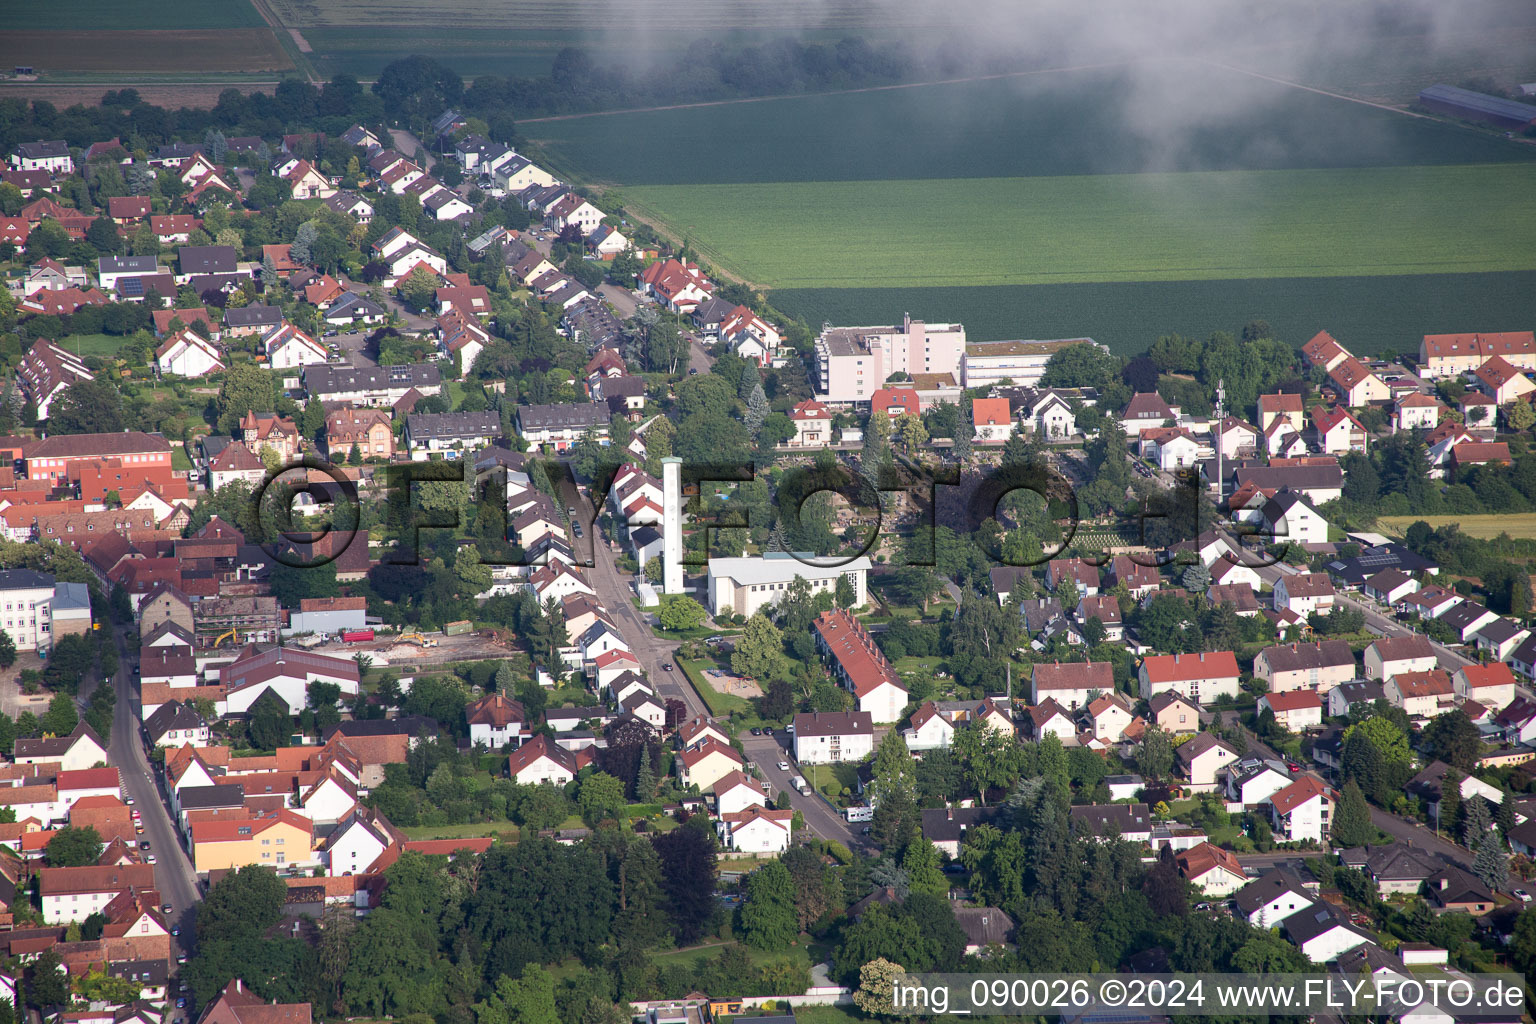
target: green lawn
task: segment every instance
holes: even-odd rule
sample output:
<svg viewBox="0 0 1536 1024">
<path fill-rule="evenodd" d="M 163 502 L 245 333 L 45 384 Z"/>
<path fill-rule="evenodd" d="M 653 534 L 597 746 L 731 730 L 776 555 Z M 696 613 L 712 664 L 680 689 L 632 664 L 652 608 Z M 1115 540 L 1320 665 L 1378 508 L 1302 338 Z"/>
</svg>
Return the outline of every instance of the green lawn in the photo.
<svg viewBox="0 0 1536 1024">
<path fill-rule="evenodd" d="M 60 340 L 58 344 L 69 351 L 81 356 L 93 356 L 110 357 L 115 356 L 128 339 L 123 336 L 100 334 L 88 334 L 84 335 L 73 335 Z"/>
<path fill-rule="evenodd" d="M 681 229 L 710 261 L 768 288 L 813 288 L 1033 284 L 1488 272 L 1536 269 L 1536 164 L 1489 165 L 887 181 L 834 181 L 629 187 L 624 191 L 632 210 Z M 922 259 L 915 259 L 912 246 L 891 243 L 896 238 L 921 239 Z M 986 237 L 1008 240 L 995 247 L 976 243 Z"/>
<path fill-rule="evenodd" d="M 262 28 L 265 24 L 250 0 L 155 0 L 151 3 L 129 5 L 107 0 L 71 0 L 66 7 L 43 0 L 11 0 L 4 6 L 7 29 L 25 30 L 88 28 L 98 30 L 162 30 L 212 28 Z"/>
<path fill-rule="evenodd" d="M 193 469 L 193 464 L 184 447 L 178 446 L 173 446 L 172 451 L 172 469 L 178 471 L 189 471 Z"/>
<path fill-rule="evenodd" d="M 519 827 L 510 822 L 482 822 L 453 825 L 423 826 L 404 827 L 400 830 L 413 840 L 452 839 L 475 838 L 494 835 L 502 841 L 516 841 L 519 835 Z"/>
</svg>

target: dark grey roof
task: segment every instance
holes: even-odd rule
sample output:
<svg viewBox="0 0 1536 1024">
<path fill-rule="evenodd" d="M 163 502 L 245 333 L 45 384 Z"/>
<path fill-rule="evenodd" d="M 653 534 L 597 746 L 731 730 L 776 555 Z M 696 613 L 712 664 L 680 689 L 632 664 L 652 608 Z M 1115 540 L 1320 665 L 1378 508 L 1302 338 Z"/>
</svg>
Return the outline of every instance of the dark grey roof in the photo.
<svg viewBox="0 0 1536 1024">
<path fill-rule="evenodd" d="M 922 836 L 932 842 L 958 842 L 968 828 L 991 822 L 1002 814 L 1002 807 L 981 807 L 927 809 L 922 811 Z"/>
<path fill-rule="evenodd" d="M 1298 490 L 1343 488 L 1343 471 L 1337 464 L 1327 465 L 1293 466 L 1260 466 L 1239 468 L 1234 472 L 1238 487 L 1251 482 L 1261 488 L 1289 489 Z"/>
<path fill-rule="evenodd" d="M 56 580 L 53 576 L 28 569 L 15 569 L 11 570 L 0 570 L 0 590 L 51 588 L 55 586 Z"/>
<path fill-rule="evenodd" d="M 1020 578 L 1030 573 L 1030 569 L 1026 567 L 1014 566 L 994 566 L 989 571 L 989 577 L 995 593 L 1000 596 L 1012 593 L 1017 586 Z"/>
<path fill-rule="evenodd" d="M 845 711 L 841 712 L 813 712 L 796 714 L 792 722 L 796 738 L 804 736 L 873 735 L 872 713 L 862 711 Z"/>
<path fill-rule="evenodd" d="M 1063 613 L 1059 602 L 1055 597 L 1030 599 L 1022 602 L 1021 607 L 1027 630 L 1031 635 L 1037 634 L 1044 630 L 1050 623 L 1063 617 Z"/>
<path fill-rule="evenodd" d="M 1080 831 L 1097 836 L 1104 835 L 1112 830 L 1121 835 L 1141 833 L 1150 831 L 1152 820 L 1148 806 L 1143 803 L 1116 804 L 1082 805 L 1071 807 L 1069 813 L 1071 822 Z"/>
<path fill-rule="evenodd" d="M 144 723 L 145 732 L 154 743 L 171 730 L 197 729 L 207 724 L 195 710 L 178 700 L 171 700 L 160 706 Z"/>
<path fill-rule="evenodd" d="M 592 426 L 606 425 L 610 417 L 606 407 L 591 403 L 518 406 L 518 419 L 521 429 L 525 430 L 586 428 Z"/>
<path fill-rule="evenodd" d="M 312 396 L 317 395 L 441 386 L 441 376 L 438 366 L 429 363 L 371 367 L 334 366 L 327 364 L 312 364 L 303 368 L 303 380 L 306 391 Z"/>
<path fill-rule="evenodd" d="M 13 755 L 16 759 L 23 757 L 53 757 L 65 755 L 78 737 L 85 736 L 91 738 L 102 750 L 106 750 L 107 746 L 89 725 L 82 721 L 70 735 L 61 737 L 23 738 L 15 740 Z"/>
<path fill-rule="evenodd" d="M 1342 928 L 1370 941 L 1375 942 L 1375 936 L 1353 925 L 1336 909 L 1328 903 L 1318 902 L 1311 907 L 1297 912 L 1286 918 L 1282 926 L 1293 942 L 1299 945 L 1337 928 Z"/>
<path fill-rule="evenodd" d="M 276 326 L 282 323 L 283 315 L 280 307 L 266 305 L 254 304 L 249 306 L 225 309 L 224 320 L 226 325 L 232 327 L 265 327 Z"/>
<path fill-rule="evenodd" d="M 1347 705 L 1362 702 L 1372 702 L 1385 698 L 1384 688 L 1381 682 L 1373 680 L 1356 680 L 1342 684 L 1337 688 L 1342 694 Z"/>
<path fill-rule="evenodd" d="M 457 440 L 499 436 L 501 432 L 501 421 L 498 413 L 489 411 L 473 412 L 460 411 L 444 413 L 419 413 L 408 415 L 407 430 L 413 441 L 430 439 L 439 440 Z"/>
<path fill-rule="evenodd" d="M 18 144 L 17 152 L 22 158 L 35 159 L 65 157 L 71 155 L 67 142 L 60 140 L 52 140 Z"/>
<path fill-rule="evenodd" d="M 1314 897 L 1306 891 L 1299 877 L 1288 871 L 1280 869 L 1272 869 L 1239 890 L 1232 896 L 1239 909 L 1246 914 L 1251 914 L 1287 892 L 1313 902 Z"/>
<path fill-rule="evenodd" d="M 1295 671 L 1347 665 L 1353 667 L 1355 663 L 1352 649 L 1345 640 L 1326 640 L 1313 643 L 1301 643 L 1281 644 L 1265 648 L 1259 653 L 1265 656 L 1273 671 Z"/>
<path fill-rule="evenodd" d="M 186 159 L 203 152 L 203 146 L 199 144 L 191 144 L 180 142 L 174 142 L 158 147 L 152 159 L 159 160 Z"/>
<path fill-rule="evenodd" d="M 1442 613 L 1438 619 L 1459 632 L 1469 627 L 1480 618 L 1489 614 L 1489 610 L 1484 606 L 1475 602 L 1465 601 Z"/>
<path fill-rule="evenodd" d="M 1359 557 L 1330 561 L 1327 566 L 1328 572 L 1348 585 L 1359 585 L 1366 579 L 1385 569 L 1394 568 L 1413 574 L 1436 568 L 1435 564 L 1423 558 L 1400 544 L 1394 542 L 1384 546 L 1363 548 Z"/>
<path fill-rule="evenodd" d="M 243 806 L 245 799 L 245 789 L 241 783 L 217 783 L 209 786 L 188 787 L 180 790 L 178 798 L 180 807 L 184 811 L 188 810 Z"/>
<path fill-rule="evenodd" d="M 238 270 L 238 260 L 236 250 L 231 246 L 183 246 L 178 249 L 178 263 L 181 275 L 200 275 L 233 274 Z"/>
<path fill-rule="evenodd" d="M 644 548 L 664 539 L 660 532 L 655 527 L 647 525 L 631 531 L 629 537 L 632 545 L 637 548 Z"/>
<path fill-rule="evenodd" d="M 1522 627 L 1503 617 L 1499 617 L 1477 629 L 1474 636 L 1495 644 L 1502 644 L 1512 639 L 1522 631 Z"/>
<path fill-rule="evenodd" d="M 1016 924 L 1009 915 L 994 907 L 977 907 L 954 905 L 953 910 L 956 920 L 965 934 L 968 946 L 1002 945 L 1008 943 Z"/>
<path fill-rule="evenodd" d="M 334 302 L 324 315 L 327 320 L 337 318 L 344 313 L 352 317 L 371 316 L 384 316 L 386 311 L 366 296 L 348 291 Z"/>
<path fill-rule="evenodd" d="M 98 259 L 98 273 L 119 273 L 152 274 L 161 272 L 158 260 L 153 256 L 105 256 Z"/>
<path fill-rule="evenodd" d="M 434 737 L 438 731 L 438 722 L 425 716 L 416 715 L 387 719 L 345 721 L 326 730 L 321 740 L 328 743 L 331 737 L 338 734 L 344 737 L 370 737 L 399 735 L 418 736 L 424 732 Z"/>
</svg>

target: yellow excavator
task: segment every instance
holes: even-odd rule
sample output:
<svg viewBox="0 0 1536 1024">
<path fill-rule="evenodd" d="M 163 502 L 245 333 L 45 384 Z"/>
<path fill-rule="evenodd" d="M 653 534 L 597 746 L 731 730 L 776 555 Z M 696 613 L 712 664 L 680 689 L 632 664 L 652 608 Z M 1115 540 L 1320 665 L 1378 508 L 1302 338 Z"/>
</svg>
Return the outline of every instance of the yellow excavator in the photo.
<svg viewBox="0 0 1536 1024">
<path fill-rule="evenodd" d="M 415 644 L 425 648 L 433 648 L 439 645 L 436 639 L 429 638 L 419 633 L 402 634 L 398 639 L 401 642 Z"/>
<path fill-rule="evenodd" d="M 237 646 L 239 642 L 238 630 L 233 628 L 228 631 L 217 638 L 212 646 L 216 648 L 222 645 L 226 640 L 233 639 Z"/>
</svg>

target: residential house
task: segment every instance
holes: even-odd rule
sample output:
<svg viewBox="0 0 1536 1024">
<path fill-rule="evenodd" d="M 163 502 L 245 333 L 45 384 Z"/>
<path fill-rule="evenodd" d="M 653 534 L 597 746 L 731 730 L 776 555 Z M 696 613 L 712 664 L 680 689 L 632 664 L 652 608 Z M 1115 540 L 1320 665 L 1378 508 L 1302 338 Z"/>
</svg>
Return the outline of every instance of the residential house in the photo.
<svg viewBox="0 0 1536 1024">
<path fill-rule="evenodd" d="M 1500 356 L 1493 356 L 1473 371 L 1479 389 L 1497 404 L 1501 406 L 1509 402 L 1519 400 L 1536 391 L 1536 384 L 1526 377 L 1524 368 L 1515 366 Z"/>
<path fill-rule="evenodd" d="M 1390 390 L 1377 374 L 1358 360 L 1351 356 L 1336 363 L 1328 372 L 1328 383 L 1339 399 L 1341 405 L 1357 408 L 1374 403 L 1383 403 L 1391 398 Z"/>
<path fill-rule="evenodd" d="M 1272 795 L 1292 784 L 1292 776 L 1283 762 L 1253 758 L 1247 758 L 1230 767 L 1227 772 L 1225 784 L 1225 794 L 1228 801 L 1252 808 L 1264 804 Z"/>
<path fill-rule="evenodd" d="M 1340 853 L 1340 865 L 1364 872 L 1375 882 L 1382 896 L 1395 895 L 1417 896 L 1426 880 L 1441 866 L 1441 862 L 1428 852 L 1400 842 L 1345 850 Z"/>
<path fill-rule="evenodd" d="M 1069 580 L 1074 584 L 1080 597 L 1085 596 L 1094 596 L 1100 593 L 1101 581 L 1098 567 L 1081 558 L 1051 559 L 1047 566 L 1046 579 L 1047 587 L 1053 592 L 1057 591 L 1063 583 Z"/>
<path fill-rule="evenodd" d="M 958 858 L 965 833 L 971 828 L 983 824 L 990 824 L 1002 814 L 1002 809 L 995 806 L 975 806 L 971 807 L 950 807 L 922 810 L 921 815 L 923 837 L 934 844 L 940 851 L 953 859 Z"/>
<path fill-rule="evenodd" d="M 1201 733 L 1176 748 L 1176 758 L 1180 770 L 1193 792 L 1210 792 L 1216 789 L 1218 776 L 1223 769 L 1240 759 L 1240 754 L 1232 745 L 1210 733 Z"/>
<path fill-rule="evenodd" d="M 1349 951 L 1366 944 L 1374 944 L 1374 937 L 1363 929 L 1350 923 L 1343 912 L 1324 902 L 1319 902 L 1301 912 L 1292 914 L 1283 921 L 1282 927 L 1287 937 L 1313 963 L 1331 963 Z"/>
<path fill-rule="evenodd" d="M 796 714 L 792 723 L 795 757 L 800 764 L 818 764 L 860 761 L 873 751 L 874 732 L 871 714 L 865 710 L 844 712 L 817 712 Z"/>
<path fill-rule="evenodd" d="M 218 346 L 190 329 L 184 328 L 166 338 L 156 350 L 156 367 L 160 373 L 189 378 L 201 377 L 226 370 L 224 355 Z"/>
<path fill-rule="evenodd" d="M 236 869 L 252 865 L 270 866 L 279 870 L 289 866 L 306 867 L 318 864 L 314 843 L 313 823 L 307 818 L 289 809 L 278 809 L 253 818 L 194 821 L 190 823 L 190 843 L 194 868 L 199 873 L 220 869 Z"/>
<path fill-rule="evenodd" d="M 1133 437 L 1138 437 L 1146 430 L 1171 426 L 1178 420 L 1178 410 L 1172 407 L 1156 392 L 1135 393 L 1121 415 L 1121 423 L 1126 432 Z"/>
<path fill-rule="evenodd" d="M 1316 367 L 1321 369 L 1326 373 L 1345 360 L 1351 358 L 1351 354 L 1327 331 L 1321 331 L 1302 346 L 1303 363 L 1309 368 Z"/>
<path fill-rule="evenodd" d="M 1343 405 L 1330 407 L 1316 406 L 1311 410 L 1310 438 L 1316 449 L 1324 454 L 1342 454 L 1353 451 L 1362 453 L 1366 451 L 1368 436 L 1366 429 Z"/>
<path fill-rule="evenodd" d="M 1271 646 L 1263 649 L 1255 656 L 1253 674 L 1267 683 L 1269 692 L 1275 694 L 1299 690 L 1310 690 L 1326 696 L 1331 690 L 1356 678 L 1356 664 L 1351 646 L 1343 640 L 1325 640 L 1312 643 L 1294 643 Z"/>
<path fill-rule="evenodd" d="M 1516 696 L 1516 681 L 1509 665 L 1500 660 L 1484 664 L 1469 664 L 1457 669 L 1451 678 L 1456 695 L 1466 700 L 1474 700 L 1488 708 L 1503 709 L 1513 703 Z"/>
<path fill-rule="evenodd" d="M 1007 398 L 978 398 L 972 400 L 972 415 L 974 426 L 974 440 L 984 442 L 1005 441 L 1014 433 L 1014 421 Z"/>
<path fill-rule="evenodd" d="M 821 612 L 814 624 L 818 649 L 832 661 L 833 676 L 854 695 L 856 709 L 870 714 L 875 725 L 897 722 L 908 701 L 908 692 L 894 668 L 861 623 L 847 610 Z"/>
<path fill-rule="evenodd" d="M 684 788 L 697 786 L 701 792 L 712 789 L 717 782 L 729 774 L 744 771 L 745 760 L 735 749 L 714 739 L 707 739 L 704 743 L 680 753 L 677 757 L 679 780 Z"/>
<path fill-rule="evenodd" d="M 1070 662 L 1036 663 L 1031 670 L 1031 704 L 1039 705 L 1052 699 L 1069 711 L 1087 707 L 1097 696 L 1115 693 L 1115 687 L 1112 666 L 1109 662 L 1090 662 Z"/>
<path fill-rule="evenodd" d="M 1332 792 L 1314 777 L 1305 774 L 1288 787 L 1274 794 L 1270 799 L 1272 829 L 1276 837 L 1289 842 L 1310 841 L 1320 844 L 1327 838 L 1334 800 Z"/>
<path fill-rule="evenodd" d="M 342 406 L 328 413 L 325 420 L 326 449 L 332 461 L 346 460 L 355 446 L 361 458 L 374 458 L 391 459 L 395 453 L 395 441 L 390 417 L 379 409 Z"/>
<path fill-rule="evenodd" d="M 1150 698 L 1148 704 L 1152 723 L 1164 731 L 1173 734 L 1185 734 L 1199 732 L 1201 723 L 1199 706 L 1187 698 L 1176 690 L 1166 690 Z"/>
<path fill-rule="evenodd" d="M 1042 703 L 1029 709 L 1029 723 L 1032 738 L 1039 742 L 1049 735 L 1053 735 L 1066 746 L 1077 746 L 1077 727 L 1072 714 L 1053 699 L 1048 698 Z"/>
<path fill-rule="evenodd" d="M 508 776 L 523 786 L 547 783 L 563 786 L 570 782 L 581 769 L 593 761 L 592 750 L 570 751 L 543 735 L 536 735 L 510 755 L 507 768 Z"/>
<path fill-rule="evenodd" d="M 1486 654 L 1497 661 L 1507 659 L 1524 639 L 1531 635 L 1529 630 L 1503 617 L 1498 617 L 1476 629 L 1472 638 L 1477 650 Z"/>
<path fill-rule="evenodd" d="M 38 888 L 43 919 L 52 924 L 81 923 L 94 914 L 100 913 L 123 893 L 130 891 L 154 891 L 156 886 L 153 866 L 142 864 L 115 865 L 110 864 L 70 867 L 42 867 L 37 870 Z"/>
<path fill-rule="evenodd" d="M 807 399 L 797 404 L 790 412 L 790 417 L 795 429 L 795 436 L 786 443 L 788 447 L 826 447 L 832 443 L 831 425 L 832 414 L 826 405 L 813 399 Z"/>
<path fill-rule="evenodd" d="M 1306 889 L 1300 878 L 1289 870 L 1276 868 L 1270 870 L 1237 891 L 1233 898 L 1237 911 L 1253 927 L 1267 929 L 1279 926 L 1289 918 L 1316 905 L 1318 899 Z"/>
<path fill-rule="evenodd" d="M 1286 610 L 1303 617 L 1313 614 L 1325 615 L 1332 610 L 1335 600 L 1335 590 L 1328 573 L 1282 574 L 1275 582 L 1272 599 L 1275 610 Z"/>
<path fill-rule="evenodd" d="M 1176 862 L 1182 875 L 1206 896 L 1215 897 L 1229 896 L 1245 886 L 1248 879 L 1236 857 L 1231 852 L 1203 841 L 1199 845 L 1176 854 Z"/>
<path fill-rule="evenodd" d="M 301 437 L 297 427 L 292 420 L 281 417 L 274 413 L 259 413 L 249 410 L 239 420 L 242 444 L 254 454 L 259 456 L 263 448 L 270 448 L 285 462 L 294 458 L 301 450 Z"/>
<path fill-rule="evenodd" d="M 1262 695 L 1257 702 L 1258 711 L 1269 710 L 1280 727 L 1290 732 L 1298 732 L 1321 727 L 1323 700 L 1318 691 L 1310 689 L 1298 689 L 1282 693 L 1270 693 Z"/>
<path fill-rule="evenodd" d="M 1454 686 L 1449 675 L 1441 668 L 1424 671 L 1400 671 L 1388 678 L 1383 688 L 1386 699 L 1395 706 L 1401 708 L 1412 718 L 1433 718 L 1451 707 L 1453 702 Z"/>
<path fill-rule="evenodd" d="M 1165 691 L 1174 690 L 1197 703 L 1207 700 L 1237 697 L 1239 672 L 1234 654 L 1228 651 L 1195 654 L 1149 655 L 1144 659 L 1138 671 L 1142 699 L 1149 699 Z"/>
<path fill-rule="evenodd" d="M 1392 419 L 1392 429 L 1394 433 L 1415 430 L 1431 431 L 1439 424 L 1441 403 L 1432 396 L 1414 392 L 1399 398 L 1394 404 Z"/>
<path fill-rule="evenodd" d="M 48 764 L 56 765 L 58 771 L 71 771 L 88 769 L 108 762 L 107 746 L 89 725 L 82 721 L 69 735 L 60 737 L 20 738 L 15 741 L 12 759 L 16 765 Z"/>
<path fill-rule="evenodd" d="M 600 438 L 606 438 L 609 429 L 610 413 L 606 406 L 593 403 L 521 406 L 517 408 L 517 428 L 519 436 L 532 446 L 546 446 L 556 452 L 563 452 L 573 447 L 589 431 L 595 431 Z"/>
<path fill-rule="evenodd" d="M 415 451 L 439 451 L 451 449 L 478 449 L 488 446 L 501 437 L 501 423 L 499 414 L 491 411 L 479 412 L 419 413 L 408 416 L 404 439 L 408 447 Z"/>
<path fill-rule="evenodd" d="M 509 743 L 515 746 L 520 745 L 529 720 L 521 703 L 498 693 L 490 693 L 469 704 L 466 708 L 466 717 L 471 745 L 484 744 L 487 749 L 499 752 Z"/>
<path fill-rule="evenodd" d="M 1438 667 L 1438 659 L 1428 638 L 1420 633 L 1411 635 L 1379 638 L 1366 647 L 1363 656 L 1365 678 L 1385 681 L 1402 672 L 1424 672 Z"/>
<path fill-rule="evenodd" d="M 1329 525 L 1304 494 L 1283 488 L 1263 506 L 1261 517 L 1265 538 L 1272 538 L 1273 543 L 1306 545 L 1327 543 Z"/>
<path fill-rule="evenodd" d="M 293 369 L 327 361 L 328 355 L 325 346 L 291 324 L 284 324 L 271 330 L 262 337 L 262 346 L 270 367 L 275 370 Z"/>
<path fill-rule="evenodd" d="M 1305 421 L 1302 398 L 1299 394 L 1277 393 L 1258 397 L 1258 427 L 1261 432 L 1268 432 L 1272 424 L 1278 421 L 1287 423 L 1294 432 L 1300 433 L 1305 427 Z"/>
<path fill-rule="evenodd" d="M 77 382 L 93 380 L 93 376 L 77 356 L 47 340 L 39 338 L 30 348 L 16 369 L 17 380 L 23 394 L 30 403 L 36 407 L 38 419 L 46 419 L 52 404 L 68 387 Z"/>
<path fill-rule="evenodd" d="M 1425 335 L 1421 342 L 1418 364 L 1420 375 L 1428 379 L 1447 378 L 1474 371 L 1491 358 L 1498 357 L 1523 369 L 1536 370 L 1536 336 L 1530 331 L 1519 332 Z"/>
<path fill-rule="evenodd" d="M 1445 864 L 1425 881 L 1424 888 L 1429 904 L 1437 913 L 1460 912 L 1480 917 L 1496 908 L 1498 902 L 1494 893 L 1475 876 L 1455 864 Z"/>
<path fill-rule="evenodd" d="M 1361 588 L 1365 596 L 1389 607 L 1397 608 L 1404 599 L 1419 589 L 1419 584 L 1413 577 L 1397 569 L 1385 569 L 1367 578 Z"/>
<path fill-rule="evenodd" d="M 791 822 L 795 812 L 788 810 L 777 810 L 755 805 L 733 813 L 722 814 L 717 826 L 722 844 L 726 849 L 739 853 L 761 855 L 780 854 L 788 849 L 791 836 Z"/>
</svg>

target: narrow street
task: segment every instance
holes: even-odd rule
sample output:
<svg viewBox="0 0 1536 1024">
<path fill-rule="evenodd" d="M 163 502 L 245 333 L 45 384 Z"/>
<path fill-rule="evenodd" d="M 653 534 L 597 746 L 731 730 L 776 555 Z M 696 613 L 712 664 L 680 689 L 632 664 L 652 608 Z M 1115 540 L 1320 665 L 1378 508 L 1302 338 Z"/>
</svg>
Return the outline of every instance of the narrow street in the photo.
<svg viewBox="0 0 1536 1024">
<path fill-rule="evenodd" d="M 801 812 L 810 831 L 821 838 L 838 841 L 852 849 L 863 849 L 871 845 L 861 833 L 862 826 L 851 826 L 826 799 L 813 789 L 809 795 L 803 795 L 790 785 L 790 780 L 799 774 L 804 774 L 810 783 L 812 771 L 794 762 L 791 756 L 789 734 L 780 729 L 776 734 L 755 736 L 744 734 L 740 738 L 749 759 L 754 762 L 770 785 L 772 798 L 777 799 L 779 792 L 788 792 L 790 808 Z M 789 762 L 792 768 L 787 772 L 780 771 L 776 765 L 781 760 Z M 819 766 L 816 770 L 823 775 L 831 771 L 831 766 Z"/>
<path fill-rule="evenodd" d="M 113 682 L 116 698 L 112 728 L 108 743 L 110 762 L 119 768 L 124 793 L 139 812 L 145 832 L 137 838 L 150 842 L 150 852 L 156 856 L 155 875 L 162 903 L 173 907 L 168 923 L 181 931 L 180 937 L 172 939 L 174 953 L 190 955 L 193 933 L 194 904 L 201 898 L 193 867 L 179 840 L 179 835 L 144 752 L 133 669 L 137 664 L 137 656 L 127 650 L 121 632 L 113 630 L 121 663 Z"/>
</svg>

